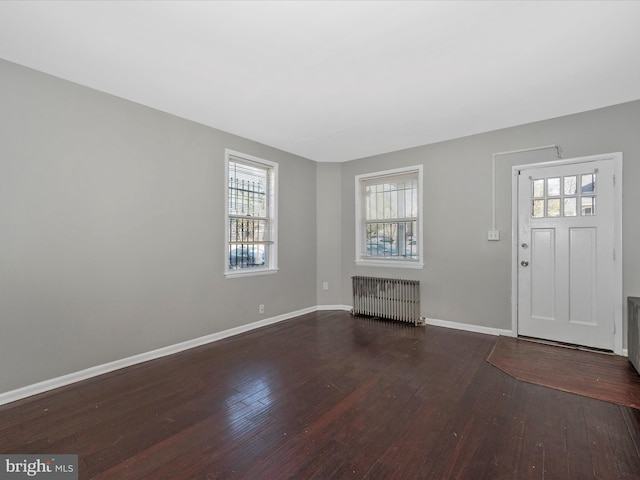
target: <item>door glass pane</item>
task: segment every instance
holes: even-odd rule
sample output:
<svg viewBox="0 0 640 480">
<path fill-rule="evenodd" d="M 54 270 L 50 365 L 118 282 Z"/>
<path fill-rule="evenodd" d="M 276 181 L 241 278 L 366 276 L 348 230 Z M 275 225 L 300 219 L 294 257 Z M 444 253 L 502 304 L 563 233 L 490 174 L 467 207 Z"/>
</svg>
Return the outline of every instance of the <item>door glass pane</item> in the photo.
<svg viewBox="0 0 640 480">
<path fill-rule="evenodd" d="M 574 175 L 572 176 L 568 176 L 564 177 L 564 195 L 576 195 L 577 193 L 577 177 L 578 176 Z"/>
<path fill-rule="evenodd" d="M 581 200 L 581 214 L 584 216 L 595 215 L 595 197 L 582 197 Z"/>
<path fill-rule="evenodd" d="M 558 177 L 554 177 L 552 178 L 548 178 L 547 181 L 547 195 L 550 196 L 559 196 L 560 194 L 560 178 Z"/>
<path fill-rule="evenodd" d="M 591 193 L 595 192 L 595 188 L 596 176 L 595 174 L 583 174 L 581 177 L 581 193 Z"/>
<path fill-rule="evenodd" d="M 533 188 L 532 197 L 537 198 L 544 197 L 544 179 L 535 179 L 537 180 L 533 180 L 532 184 Z"/>
<path fill-rule="evenodd" d="M 545 201 L 542 199 L 538 200 L 533 200 L 532 203 L 532 212 L 531 214 L 532 218 L 544 218 L 544 207 Z"/>
<path fill-rule="evenodd" d="M 550 217 L 559 217 L 560 215 L 560 201 L 559 197 L 554 199 L 548 199 L 547 204 L 547 216 Z"/>
<path fill-rule="evenodd" d="M 565 197 L 564 200 L 564 216 L 569 217 L 573 216 L 577 216 L 577 198 L 575 197 Z"/>
</svg>

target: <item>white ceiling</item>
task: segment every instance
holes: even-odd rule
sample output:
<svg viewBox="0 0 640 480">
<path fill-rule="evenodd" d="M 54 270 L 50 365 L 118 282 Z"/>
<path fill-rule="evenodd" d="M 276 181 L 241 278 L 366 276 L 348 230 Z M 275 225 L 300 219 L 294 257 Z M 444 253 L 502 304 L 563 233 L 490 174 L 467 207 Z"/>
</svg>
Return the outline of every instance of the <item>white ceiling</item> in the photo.
<svg viewBox="0 0 640 480">
<path fill-rule="evenodd" d="M 343 161 L 640 99 L 640 2 L 410 1 L 299 2 L 79 1 L 0 1 L 0 57 L 63 78 L 318 161 Z"/>
</svg>

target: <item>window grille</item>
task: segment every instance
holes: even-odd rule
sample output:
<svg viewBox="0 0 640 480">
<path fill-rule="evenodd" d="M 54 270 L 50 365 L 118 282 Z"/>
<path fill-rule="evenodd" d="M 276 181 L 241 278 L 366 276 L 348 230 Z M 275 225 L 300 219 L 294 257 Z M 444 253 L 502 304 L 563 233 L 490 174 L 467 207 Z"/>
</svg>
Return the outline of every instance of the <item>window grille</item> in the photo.
<svg viewBox="0 0 640 480">
<path fill-rule="evenodd" d="M 275 178 L 276 164 L 228 152 L 227 157 L 227 237 L 226 241 L 228 258 L 227 273 L 255 272 L 275 269 L 275 221 L 274 217 L 275 207 Z"/>
<path fill-rule="evenodd" d="M 358 217 L 357 235 L 357 263 L 366 264 L 370 261 L 382 261 L 388 264 L 407 266 L 421 266 L 421 224 L 420 220 L 421 202 L 421 167 L 411 167 L 413 168 L 356 176 L 356 197 Z"/>
</svg>

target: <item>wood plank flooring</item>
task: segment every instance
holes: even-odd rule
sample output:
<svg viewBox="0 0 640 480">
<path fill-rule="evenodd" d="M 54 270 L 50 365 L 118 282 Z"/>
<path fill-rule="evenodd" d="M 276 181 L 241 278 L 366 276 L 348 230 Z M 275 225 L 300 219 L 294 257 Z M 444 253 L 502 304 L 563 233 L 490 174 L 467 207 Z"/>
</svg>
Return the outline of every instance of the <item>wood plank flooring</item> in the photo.
<svg viewBox="0 0 640 480">
<path fill-rule="evenodd" d="M 496 337 L 435 327 L 419 327 L 349 316 L 347 312 L 317 312 L 161 359 L 122 370 L 0 407 L 0 453 L 78 453 L 81 479 L 185 479 L 190 478 L 295 479 L 640 479 L 640 411 L 516 380 L 485 361 L 497 341 Z"/>
<path fill-rule="evenodd" d="M 640 409 L 640 377 L 626 357 L 545 344 L 517 338 L 499 337 L 495 347 L 488 358 L 489 362 L 506 373 L 520 380 L 623 405 Z"/>
</svg>

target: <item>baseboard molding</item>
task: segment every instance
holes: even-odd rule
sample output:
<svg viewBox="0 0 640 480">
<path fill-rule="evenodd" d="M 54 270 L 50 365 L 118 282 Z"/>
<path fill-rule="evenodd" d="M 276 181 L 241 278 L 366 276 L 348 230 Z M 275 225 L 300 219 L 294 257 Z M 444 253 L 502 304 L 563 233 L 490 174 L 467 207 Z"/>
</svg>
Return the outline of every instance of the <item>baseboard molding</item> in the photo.
<svg viewBox="0 0 640 480">
<path fill-rule="evenodd" d="M 170 355 L 256 329 L 319 310 L 319 307 L 315 306 L 262 320 L 183 342 L 129 357 L 68 374 L 0 394 L 0 405 L 11 403 L 35 395 L 124 368 Z"/>
<path fill-rule="evenodd" d="M 425 324 L 429 325 L 454 329 L 497 336 L 504 336 L 513 337 L 514 335 L 511 329 L 500 329 L 492 327 L 488 327 L 442 320 L 425 317 Z M 342 306 L 337 306 L 333 309 L 350 310 L 354 307 L 344 305 Z"/>
<path fill-rule="evenodd" d="M 436 326 L 479 333 L 497 336 L 504 336 L 513 337 L 513 333 L 511 329 L 501 329 L 476 325 L 460 323 L 430 318 L 426 318 L 426 324 Z"/>
<path fill-rule="evenodd" d="M 347 305 L 318 305 L 317 308 L 318 311 L 328 311 L 335 310 L 348 311 L 352 309 L 352 307 Z"/>
<path fill-rule="evenodd" d="M 317 311 L 327 311 L 332 310 L 349 311 L 353 307 L 346 305 L 318 305 L 244 325 L 154 350 L 68 374 L 0 394 L 0 406 L 32 396 L 131 366 L 160 358 L 256 329 Z M 426 324 L 436 326 L 492 335 L 514 336 L 511 330 L 494 328 L 426 318 Z"/>
</svg>

